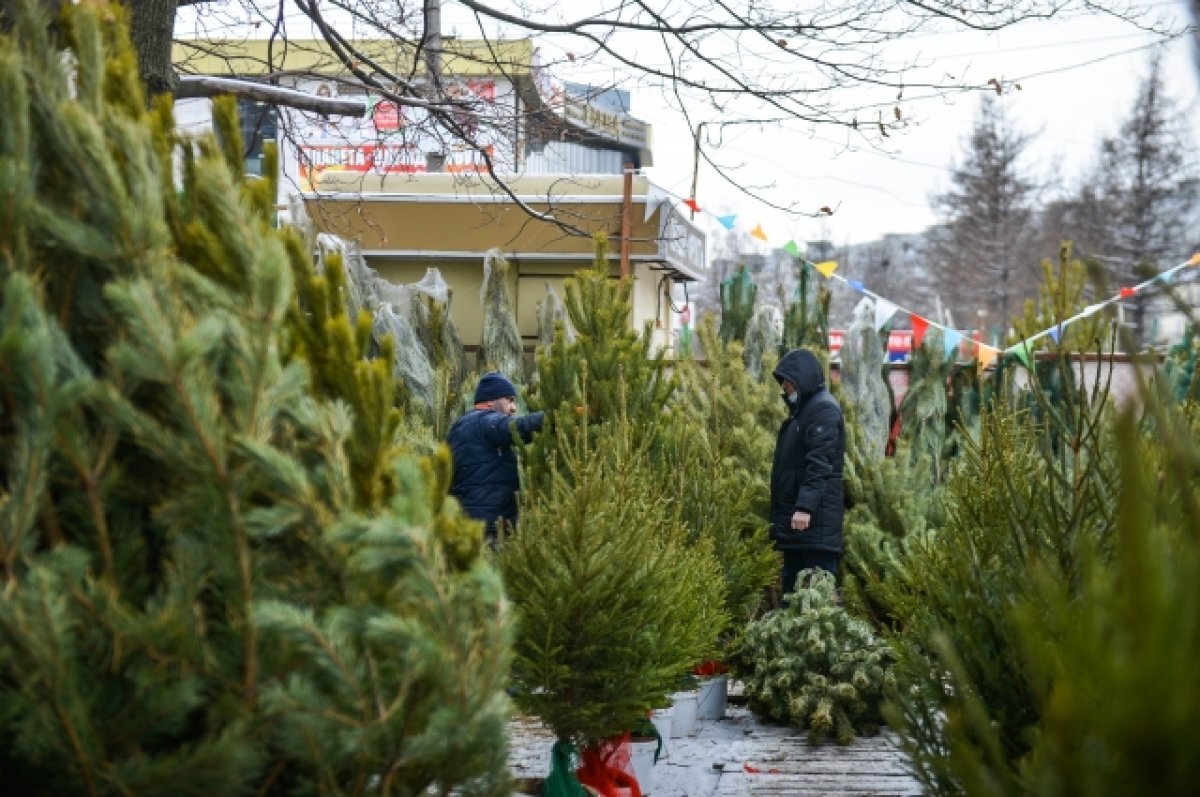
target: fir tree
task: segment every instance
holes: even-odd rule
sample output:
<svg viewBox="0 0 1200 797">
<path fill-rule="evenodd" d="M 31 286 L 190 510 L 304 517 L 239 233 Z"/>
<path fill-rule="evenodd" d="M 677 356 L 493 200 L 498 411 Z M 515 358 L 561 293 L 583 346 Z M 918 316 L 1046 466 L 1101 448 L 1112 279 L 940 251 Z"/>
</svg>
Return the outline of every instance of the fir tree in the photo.
<svg viewBox="0 0 1200 797">
<path fill-rule="evenodd" d="M 7 590 L 0 615 L 0 759 L 7 789 L 26 795 L 416 794 L 428 791 L 505 792 L 506 628 L 499 578 L 481 557 L 455 543 L 472 527 L 445 499 L 449 458 L 400 456 L 391 437 L 395 388 L 384 369 L 361 360 L 361 337 L 329 293 L 310 293 L 309 315 L 298 313 L 292 267 L 311 258 L 293 233 L 271 230 L 272 182 L 244 182 L 230 102 L 218 104 L 222 143 L 175 140 L 169 103 L 147 113 L 118 9 L 86 4 L 68 7 L 61 26 L 71 59 L 46 42 L 40 21 L 23 19 L 19 39 L 0 42 L 0 193 L 13 198 L 0 213 L 0 408 L 0 556 Z"/>
</svg>

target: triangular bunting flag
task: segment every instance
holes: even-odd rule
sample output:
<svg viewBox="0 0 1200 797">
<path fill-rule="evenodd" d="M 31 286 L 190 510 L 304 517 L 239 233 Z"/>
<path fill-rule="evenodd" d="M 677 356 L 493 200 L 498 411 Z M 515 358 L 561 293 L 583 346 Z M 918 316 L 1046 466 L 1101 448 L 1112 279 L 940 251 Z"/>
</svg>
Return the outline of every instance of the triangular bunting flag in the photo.
<svg viewBox="0 0 1200 797">
<path fill-rule="evenodd" d="M 754 228 L 750 233 L 751 236 L 761 240 L 765 242 L 767 241 L 767 236 L 765 232 L 762 228 L 761 224 L 757 224 Z"/>
<path fill-rule="evenodd" d="M 1136 295 L 1137 290 L 1133 287 L 1121 287 L 1119 290 L 1119 297 L 1123 299 L 1132 297 Z"/>
<path fill-rule="evenodd" d="M 648 221 L 654 213 L 669 197 L 667 193 L 658 187 L 651 183 L 648 187 L 645 200 L 644 221 Z"/>
<path fill-rule="evenodd" d="M 996 360 L 999 353 L 998 350 L 985 344 L 978 344 L 978 351 L 977 355 L 978 361 L 978 366 L 980 370 L 984 370 Z"/>
<path fill-rule="evenodd" d="M 790 240 L 781 248 L 786 252 L 793 257 L 799 257 L 800 253 L 799 247 L 794 240 Z"/>
<path fill-rule="evenodd" d="M 885 299 L 879 298 L 875 300 L 875 327 L 877 331 L 890 321 L 892 317 L 898 308 L 895 304 Z"/>
<path fill-rule="evenodd" d="M 912 327 L 912 344 L 913 348 L 919 347 L 927 331 L 929 323 L 928 320 L 913 313 L 909 313 Z"/>
<path fill-rule="evenodd" d="M 943 331 L 943 351 L 944 357 L 949 357 L 957 351 L 963 338 L 962 334 L 953 329 L 945 328 Z"/>
<path fill-rule="evenodd" d="M 717 221 L 727 230 L 732 230 L 737 218 L 736 214 L 717 216 Z"/>
<path fill-rule="evenodd" d="M 1024 365 L 1027 370 L 1032 370 L 1032 353 L 1027 341 L 1023 341 L 1009 348 L 1005 353 L 1012 355 Z"/>
<path fill-rule="evenodd" d="M 1189 265 L 1194 267 L 1196 266 L 1200 266 L 1200 251 L 1192 255 L 1188 262 Z"/>
<path fill-rule="evenodd" d="M 847 285 L 858 292 L 863 293 L 866 289 L 864 284 L 860 280 L 854 279 L 846 280 Z"/>
<path fill-rule="evenodd" d="M 689 208 L 692 212 L 697 213 L 701 212 L 701 209 L 697 202 L 695 198 L 690 197 L 683 200 L 685 205 Z"/>
<path fill-rule="evenodd" d="M 824 262 L 814 264 L 814 266 L 821 274 L 827 278 L 830 278 L 837 269 L 839 265 L 834 261 L 826 261 Z"/>
<path fill-rule="evenodd" d="M 1055 326 L 1050 328 L 1048 331 L 1049 336 L 1051 337 L 1055 344 L 1059 344 L 1061 339 L 1063 324 L 1056 324 Z"/>
</svg>

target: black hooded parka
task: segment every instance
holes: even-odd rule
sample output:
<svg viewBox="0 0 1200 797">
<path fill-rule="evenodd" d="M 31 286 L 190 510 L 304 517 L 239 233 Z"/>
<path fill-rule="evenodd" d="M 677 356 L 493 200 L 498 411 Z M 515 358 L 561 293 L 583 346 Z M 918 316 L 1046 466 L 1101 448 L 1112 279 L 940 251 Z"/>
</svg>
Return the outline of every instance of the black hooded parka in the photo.
<svg viewBox="0 0 1200 797">
<path fill-rule="evenodd" d="M 773 374 L 778 382 L 786 379 L 797 388 L 798 400 L 789 406 L 789 417 L 783 422 L 778 435 L 771 474 L 770 535 L 779 550 L 818 550 L 843 554 L 842 524 L 845 507 L 843 476 L 845 433 L 843 414 L 836 400 L 825 388 L 824 376 L 820 363 L 812 352 L 798 348 L 784 355 Z M 808 512 L 811 517 L 810 527 L 803 531 L 791 530 L 791 518 L 796 511 Z"/>
</svg>

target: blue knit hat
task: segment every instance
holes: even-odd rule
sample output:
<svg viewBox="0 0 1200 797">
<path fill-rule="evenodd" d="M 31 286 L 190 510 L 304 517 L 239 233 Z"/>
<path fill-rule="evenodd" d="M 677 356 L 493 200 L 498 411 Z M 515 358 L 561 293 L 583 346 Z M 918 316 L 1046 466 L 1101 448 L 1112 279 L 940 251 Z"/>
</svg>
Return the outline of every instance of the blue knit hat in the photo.
<svg viewBox="0 0 1200 797">
<path fill-rule="evenodd" d="M 478 404 L 491 401 L 495 399 L 507 397 L 515 397 L 517 392 L 513 384 L 502 374 L 498 372 L 487 372 L 480 378 L 474 396 L 474 403 Z"/>
</svg>

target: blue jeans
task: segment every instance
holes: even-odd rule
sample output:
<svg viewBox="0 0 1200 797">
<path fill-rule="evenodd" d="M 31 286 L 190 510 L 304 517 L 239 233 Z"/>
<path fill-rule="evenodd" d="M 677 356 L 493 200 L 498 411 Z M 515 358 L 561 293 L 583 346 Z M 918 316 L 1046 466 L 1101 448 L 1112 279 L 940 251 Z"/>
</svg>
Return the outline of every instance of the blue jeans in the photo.
<svg viewBox="0 0 1200 797">
<path fill-rule="evenodd" d="M 840 557 L 836 552 L 820 550 L 784 549 L 780 552 L 784 558 L 781 573 L 781 586 L 784 599 L 794 591 L 798 573 L 806 569 L 819 568 L 827 571 L 837 576 Z"/>
</svg>

